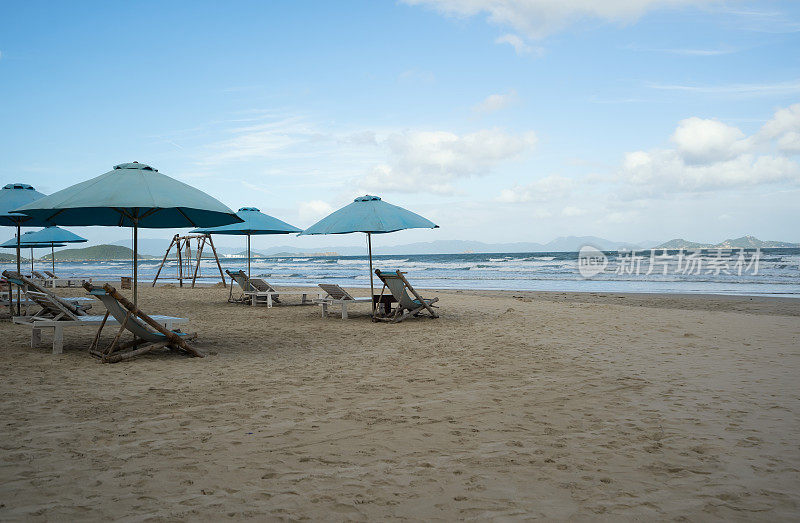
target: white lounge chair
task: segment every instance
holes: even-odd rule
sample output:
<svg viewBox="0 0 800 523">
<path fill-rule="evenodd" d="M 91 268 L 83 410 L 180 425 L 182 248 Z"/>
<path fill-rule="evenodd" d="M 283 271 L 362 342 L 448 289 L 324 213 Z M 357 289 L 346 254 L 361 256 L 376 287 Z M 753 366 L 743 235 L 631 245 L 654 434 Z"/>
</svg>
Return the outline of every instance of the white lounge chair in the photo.
<svg viewBox="0 0 800 523">
<path fill-rule="evenodd" d="M 361 303 L 371 303 L 372 299 L 368 297 L 353 297 L 345 290 L 338 285 L 334 284 L 319 284 L 319 286 L 327 295 L 316 300 L 320 304 L 322 311 L 322 318 L 326 317 L 328 312 L 329 305 L 340 305 L 341 307 L 343 320 L 348 318 L 348 306 L 352 304 Z"/>
<path fill-rule="evenodd" d="M 3 275 L 10 283 L 19 287 L 25 295 L 25 302 L 38 305 L 42 308 L 32 318 L 54 319 L 58 320 L 66 314 L 71 314 L 85 315 L 87 310 L 91 308 L 92 299 L 84 297 L 60 297 L 40 285 L 40 280 L 33 280 L 12 271 L 4 271 Z"/>
<path fill-rule="evenodd" d="M 92 282 L 92 278 L 83 278 L 69 277 L 65 278 L 56 276 L 53 272 L 45 270 L 43 271 L 47 278 L 46 282 L 49 282 L 51 287 L 76 287 L 80 286 L 85 282 Z"/>
<path fill-rule="evenodd" d="M 101 315 L 90 315 L 85 311 L 91 307 L 92 298 L 62 298 L 41 287 L 36 283 L 16 273 L 6 271 L 2 274 L 11 282 L 16 285 L 20 285 L 30 300 L 41 306 L 42 310 L 34 316 L 19 316 L 12 319 L 14 323 L 31 327 L 31 347 L 35 348 L 40 346 L 42 342 L 42 332 L 46 330 L 53 332 L 52 353 L 60 355 L 63 351 L 63 332 L 65 327 L 95 327 L 106 324 L 118 324 L 116 319 Z M 174 325 L 188 323 L 187 319 L 165 316 L 155 316 L 154 319 L 169 329 Z"/>
<path fill-rule="evenodd" d="M 233 281 L 237 283 L 242 290 L 242 297 L 238 299 L 232 299 L 232 292 L 233 284 L 231 284 L 231 292 L 229 295 L 229 301 L 249 301 L 252 306 L 260 304 L 266 304 L 269 309 L 273 304 L 283 303 L 279 298 L 280 294 L 287 295 L 301 295 L 301 305 L 314 304 L 317 300 L 310 298 L 313 293 L 305 291 L 294 291 L 278 290 L 261 278 L 250 278 L 248 281 L 246 274 L 240 270 L 236 272 L 226 271 Z M 322 293 L 317 293 L 318 298 L 322 297 Z"/>
</svg>

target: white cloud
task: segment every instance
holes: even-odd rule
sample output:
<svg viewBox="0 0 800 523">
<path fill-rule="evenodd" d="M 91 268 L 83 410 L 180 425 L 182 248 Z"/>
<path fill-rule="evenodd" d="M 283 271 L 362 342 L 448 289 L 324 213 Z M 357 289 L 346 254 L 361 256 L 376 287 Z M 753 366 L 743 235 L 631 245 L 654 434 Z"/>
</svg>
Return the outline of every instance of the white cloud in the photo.
<svg viewBox="0 0 800 523">
<path fill-rule="evenodd" d="M 333 207 L 329 204 L 320 200 L 313 200 L 311 201 L 301 202 L 299 206 L 299 213 L 300 219 L 304 222 L 315 222 L 334 211 Z"/>
<path fill-rule="evenodd" d="M 556 199 L 562 199 L 568 196 L 576 185 L 572 179 L 560 176 L 552 175 L 534 181 L 528 184 L 516 185 L 510 189 L 504 189 L 496 199 L 496 201 L 507 203 L 542 202 L 549 202 Z"/>
<path fill-rule="evenodd" d="M 481 113 L 489 113 L 504 109 L 518 100 L 516 90 L 512 89 L 506 93 L 498 94 L 491 94 L 480 103 L 473 107 L 473 111 Z"/>
<path fill-rule="evenodd" d="M 373 167 L 368 174 L 362 177 L 359 181 L 360 192 L 373 192 L 380 193 L 387 192 L 410 193 L 425 192 L 442 195 L 449 195 L 456 194 L 457 190 L 451 183 L 438 181 L 432 178 L 427 178 L 419 172 L 411 171 L 402 171 L 397 168 L 385 164 L 381 164 Z"/>
<path fill-rule="evenodd" d="M 756 139 L 762 141 L 768 141 L 772 140 L 776 141 L 778 150 L 787 154 L 795 154 L 800 153 L 800 103 L 777 110 L 772 118 L 764 124 L 759 132 L 756 136 Z"/>
<path fill-rule="evenodd" d="M 530 54 L 535 52 L 540 56 L 543 52 L 541 48 L 535 48 L 526 43 L 522 38 L 515 34 L 508 33 L 510 34 L 505 34 L 495 39 L 495 44 L 507 44 L 513 47 L 517 55 L 523 56 L 521 55 Z"/>
<path fill-rule="evenodd" d="M 537 140 L 533 132 L 515 135 L 496 129 L 486 129 L 462 135 L 444 131 L 409 131 L 390 135 L 384 142 L 389 152 L 389 162 L 375 166 L 368 174 L 359 180 L 360 185 L 367 190 L 389 190 L 409 192 L 433 192 L 450 195 L 456 191 L 452 183 L 455 179 L 488 174 L 500 163 L 517 158 L 534 147 Z"/>
<path fill-rule="evenodd" d="M 664 193 L 675 192 L 691 192 L 740 187 L 754 186 L 779 182 L 800 181 L 800 165 L 785 157 L 768 155 L 742 154 L 730 159 L 698 164 L 687 163 L 677 150 L 658 150 L 649 152 L 639 151 L 627 154 L 621 172 L 622 180 L 646 190 L 636 191 L 637 195 L 657 196 Z"/>
<path fill-rule="evenodd" d="M 530 38 L 540 39 L 558 31 L 577 21 L 585 19 L 598 19 L 605 22 L 615 22 L 626 23 L 633 22 L 647 12 L 653 9 L 686 6 L 696 7 L 703 4 L 719 3 L 717 0 L 484 0 L 402 0 L 409 5 L 425 5 L 447 15 L 467 17 L 485 13 L 491 23 L 505 27 L 510 27 Z"/>
<path fill-rule="evenodd" d="M 680 121 L 676 130 L 670 139 L 676 146 L 678 151 L 687 163 L 705 163 L 729 159 L 735 156 L 747 146 L 742 141 L 745 135 L 740 129 L 715 120 L 693 117 Z"/>
<path fill-rule="evenodd" d="M 242 127 L 233 128 L 225 131 L 234 136 L 207 146 L 209 152 L 201 163 L 206 164 L 220 164 L 229 162 L 268 158 L 273 158 L 279 154 L 284 154 L 295 149 L 300 154 L 299 148 L 312 144 L 330 140 L 330 136 L 323 135 L 300 117 L 285 117 L 287 118 L 269 119 L 265 122 L 261 122 Z"/>
<path fill-rule="evenodd" d="M 624 198 L 653 197 L 664 196 L 671 193 L 686 193 L 783 183 L 800 184 L 800 163 L 790 157 L 800 151 L 800 103 L 780 109 L 754 135 L 746 136 L 740 129 L 718 121 L 693 117 L 680 121 L 671 139 L 676 148 L 629 152 L 625 155 L 619 173 L 619 180 L 630 186 L 619 191 Z"/>
</svg>

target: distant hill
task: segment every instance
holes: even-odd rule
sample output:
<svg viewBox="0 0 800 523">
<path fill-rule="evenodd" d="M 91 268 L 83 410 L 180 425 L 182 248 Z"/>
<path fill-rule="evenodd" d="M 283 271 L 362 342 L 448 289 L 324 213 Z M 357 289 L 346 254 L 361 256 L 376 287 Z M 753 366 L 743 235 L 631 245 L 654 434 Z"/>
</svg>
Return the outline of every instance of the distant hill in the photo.
<svg viewBox="0 0 800 523">
<path fill-rule="evenodd" d="M 155 239 L 139 238 L 138 243 L 138 251 L 140 255 L 145 255 L 163 257 L 172 240 L 172 235 L 168 239 Z M 115 246 L 122 246 L 131 249 L 133 240 L 129 239 L 112 242 L 110 245 Z"/>
<path fill-rule="evenodd" d="M 266 255 L 256 251 L 251 250 L 250 255 L 251 258 L 264 258 L 268 257 Z M 248 251 L 244 250 L 240 252 L 238 252 L 233 254 L 233 256 L 246 258 L 247 256 L 247 252 Z"/>
<path fill-rule="evenodd" d="M 688 249 L 709 248 L 709 245 L 693 242 L 683 239 L 674 239 L 658 245 L 654 248 L 661 249 Z"/>
<path fill-rule="evenodd" d="M 16 254 L 0 253 L 0 263 L 12 263 L 16 262 Z M 28 261 L 25 257 L 21 257 L 21 261 L 24 262 Z"/>
<path fill-rule="evenodd" d="M 765 241 L 761 240 L 750 235 L 738 238 L 726 240 L 717 244 L 705 244 L 689 241 L 682 239 L 674 239 L 654 247 L 660 249 L 698 249 L 702 248 L 715 249 L 735 249 L 746 248 L 750 249 L 761 248 L 800 248 L 800 244 L 778 241 Z"/>
<path fill-rule="evenodd" d="M 734 239 L 728 239 L 716 245 L 715 248 L 800 248 L 800 244 L 778 241 L 764 241 L 749 235 Z"/>
<path fill-rule="evenodd" d="M 133 253 L 131 248 L 115 245 L 99 245 L 90 247 L 80 248 L 66 249 L 55 252 L 55 257 L 57 261 L 94 261 L 117 260 L 131 260 Z M 151 259 L 155 257 L 139 254 L 138 259 Z M 42 257 L 43 260 L 50 260 L 52 255 L 48 254 Z"/>
</svg>

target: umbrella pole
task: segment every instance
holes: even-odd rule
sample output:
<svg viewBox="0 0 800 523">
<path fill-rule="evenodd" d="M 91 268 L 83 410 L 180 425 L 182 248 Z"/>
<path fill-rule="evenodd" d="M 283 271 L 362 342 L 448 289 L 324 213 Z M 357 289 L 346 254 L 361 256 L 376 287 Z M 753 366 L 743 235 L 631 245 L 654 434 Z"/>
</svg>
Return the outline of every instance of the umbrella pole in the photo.
<svg viewBox="0 0 800 523">
<path fill-rule="evenodd" d="M 33 247 L 30 248 L 30 252 L 31 260 L 30 258 L 31 264 L 31 276 L 33 276 L 34 268 L 34 258 Z"/>
<path fill-rule="evenodd" d="M 133 223 L 133 274 L 133 298 L 134 307 L 138 307 L 138 255 L 137 257 L 138 249 L 138 220 L 134 218 Z"/>
<path fill-rule="evenodd" d="M 55 276 L 55 265 L 54 248 L 54 244 L 51 243 L 51 251 L 52 271 Z"/>
<path fill-rule="evenodd" d="M 374 319 L 375 316 L 376 306 L 374 298 L 375 292 L 374 294 L 373 271 L 372 257 L 371 240 L 371 233 L 368 232 L 367 235 L 368 244 L 369 262 L 370 282 L 372 310 L 372 315 Z"/>
<path fill-rule="evenodd" d="M 248 287 L 249 285 L 249 281 L 251 277 L 251 239 L 250 234 L 247 234 L 247 250 L 248 282 Z"/>
<path fill-rule="evenodd" d="M 21 275 L 21 248 L 20 244 L 21 240 L 21 226 L 19 220 L 17 223 L 17 247 L 16 249 L 17 259 L 16 263 L 17 273 Z M 21 302 L 20 304 L 21 296 L 21 290 L 18 285 L 16 291 L 17 307 L 17 316 L 21 315 Z"/>
</svg>

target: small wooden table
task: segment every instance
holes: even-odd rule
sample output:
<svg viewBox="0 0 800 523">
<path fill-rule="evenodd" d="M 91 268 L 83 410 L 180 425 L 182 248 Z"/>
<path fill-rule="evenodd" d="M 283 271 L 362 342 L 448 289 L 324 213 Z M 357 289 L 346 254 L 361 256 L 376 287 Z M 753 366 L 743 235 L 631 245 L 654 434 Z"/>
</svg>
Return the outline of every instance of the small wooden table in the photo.
<svg viewBox="0 0 800 523">
<path fill-rule="evenodd" d="M 376 309 L 381 315 L 388 316 L 391 312 L 393 303 L 397 303 L 397 301 L 392 294 L 386 294 L 382 295 L 373 295 L 373 301 L 376 305 Z"/>
</svg>

